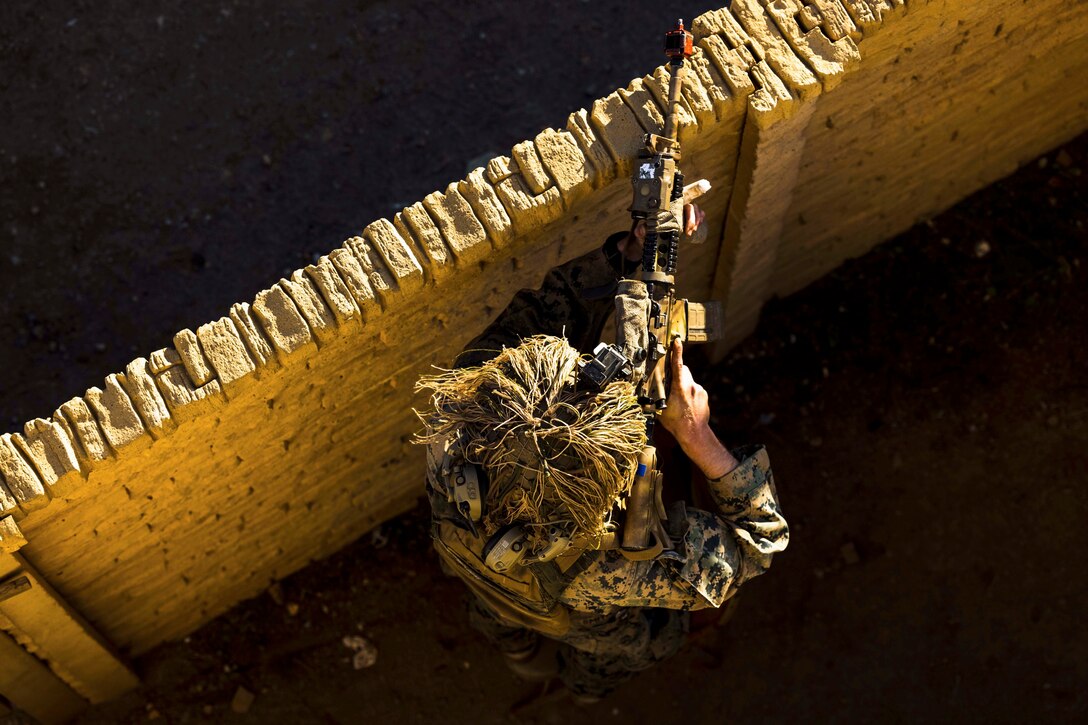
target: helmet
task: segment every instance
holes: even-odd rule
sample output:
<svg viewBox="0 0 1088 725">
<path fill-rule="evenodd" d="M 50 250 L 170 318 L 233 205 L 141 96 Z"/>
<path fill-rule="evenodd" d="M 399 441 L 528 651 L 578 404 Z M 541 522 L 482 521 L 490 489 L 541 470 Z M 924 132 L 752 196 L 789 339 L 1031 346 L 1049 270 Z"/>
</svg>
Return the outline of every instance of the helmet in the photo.
<svg viewBox="0 0 1088 725">
<path fill-rule="evenodd" d="M 616 503 L 627 493 L 633 480 L 636 458 L 645 443 L 645 420 L 630 382 L 612 381 L 599 390 L 588 390 L 578 382 L 579 364 L 588 360 L 561 338 L 535 335 L 477 367 L 449 370 L 421 378 L 416 389 L 431 391 L 431 405 L 425 412 L 417 412 L 427 429 L 416 438 L 421 443 L 445 442 L 448 456 L 476 465 L 487 479 L 481 523 L 485 538 L 514 525 L 524 528 L 528 547 L 538 553 L 554 545 L 556 537 L 597 539 L 606 532 Z"/>
</svg>

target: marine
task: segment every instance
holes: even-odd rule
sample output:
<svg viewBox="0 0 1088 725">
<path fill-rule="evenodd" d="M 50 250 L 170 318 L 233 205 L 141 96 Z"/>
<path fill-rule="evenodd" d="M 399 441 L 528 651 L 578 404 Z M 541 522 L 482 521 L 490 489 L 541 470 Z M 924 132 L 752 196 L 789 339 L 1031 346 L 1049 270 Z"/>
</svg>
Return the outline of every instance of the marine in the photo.
<svg viewBox="0 0 1088 725">
<path fill-rule="evenodd" d="M 622 525 L 624 498 L 633 477 L 642 414 L 629 383 L 617 381 L 600 391 L 581 390 L 575 370 L 602 336 L 618 282 L 641 258 L 645 227 L 639 224 L 609 237 L 601 248 L 549 271 L 539 290 L 522 290 L 484 333 L 467 346 L 453 369 L 420 380 L 419 389 L 431 391 L 431 408 L 420 414 L 427 428 L 421 440 L 428 445 L 427 490 L 433 513 L 432 535 L 445 569 L 464 581 L 472 593 L 469 622 L 503 653 L 511 668 L 528 679 L 555 671 L 577 703 L 595 702 L 631 676 L 675 654 L 688 638 L 690 611 L 723 608 L 742 584 L 767 570 L 774 555 L 786 548 L 789 536 L 766 451 L 761 445 L 728 449 L 711 430 L 708 395 L 684 363 L 682 343 L 674 341 L 668 406 L 658 420 L 704 477 L 712 510 L 693 509 L 680 500 L 668 508 L 666 545 L 645 556 L 633 556 L 616 546 L 617 527 Z M 702 211 L 690 205 L 684 209 L 685 230 L 690 234 L 702 221 Z"/>
</svg>

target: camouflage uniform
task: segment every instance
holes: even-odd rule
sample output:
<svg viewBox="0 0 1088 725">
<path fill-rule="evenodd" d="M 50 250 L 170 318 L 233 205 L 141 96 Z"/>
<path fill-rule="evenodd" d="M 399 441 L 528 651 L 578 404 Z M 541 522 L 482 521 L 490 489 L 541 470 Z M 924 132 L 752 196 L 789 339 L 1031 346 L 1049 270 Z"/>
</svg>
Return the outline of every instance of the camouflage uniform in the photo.
<svg viewBox="0 0 1088 725">
<path fill-rule="evenodd" d="M 767 454 L 761 446 L 734 450 L 740 465 L 732 472 L 707 484 L 719 511 L 715 513 L 681 507 L 670 512 L 668 529 L 674 545 L 653 560 L 630 561 L 617 550 L 586 552 L 590 563 L 565 588 L 558 600 L 570 610 L 571 628 L 560 640 L 560 675 L 572 693 L 600 697 L 634 674 L 674 654 L 685 641 L 690 610 L 721 606 L 741 583 L 767 570 L 773 554 L 784 549 L 788 541 L 787 525 L 779 511 Z M 517 346 L 523 335 L 541 334 L 564 335 L 578 349 L 589 352 L 599 340 L 603 326 L 612 313 L 615 284 L 623 261 L 616 250 L 616 242 L 627 233 L 610 236 L 604 247 L 550 271 L 539 291 L 522 290 L 485 333 L 468 345 L 458 360 L 458 366 L 478 365 L 505 347 Z M 469 607 L 470 622 L 504 653 L 522 652 L 537 644 L 537 632 L 504 622 L 474 598 Z M 436 514 L 447 509 L 445 492 L 427 486 Z M 441 477 L 433 469 L 427 478 L 435 483 Z"/>
</svg>

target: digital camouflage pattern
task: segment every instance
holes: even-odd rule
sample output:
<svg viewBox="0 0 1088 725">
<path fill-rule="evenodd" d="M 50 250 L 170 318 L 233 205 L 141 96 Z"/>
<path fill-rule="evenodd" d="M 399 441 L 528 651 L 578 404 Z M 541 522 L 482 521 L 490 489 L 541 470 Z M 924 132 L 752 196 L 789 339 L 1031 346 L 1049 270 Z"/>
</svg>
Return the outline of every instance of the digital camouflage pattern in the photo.
<svg viewBox="0 0 1088 725">
<path fill-rule="evenodd" d="M 575 694 L 601 696 L 632 675 L 674 654 L 684 643 L 690 610 L 719 607 L 733 595 L 740 584 L 766 571 L 774 554 L 787 548 L 788 527 L 778 507 L 774 482 L 766 451 L 761 446 L 734 450 L 739 468 L 707 484 L 719 512 L 688 509 L 679 519 L 668 522 L 674 545 L 652 561 L 630 561 L 617 550 L 596 553 L 592 562 L 565 587 L 558 600 L 570 610 L 571 629 L 560 638 L 560 677 Z M 478 365 L 506 347 L 518 346 L 522 338 L 537 334 L 564 336 L 579 350 L 590 351 L 599 341 L 604 326 L 612 313 L 615 288 L 624 263 L 615 247 L 623 233 L 611 236 L 604 247 L 550 271 L 539 290 L 522 290 L 484 333 L 468 345 L 457 361 L 457 367 Z M 469 607 L 470 622 L 503 652 L 522 652 L 537 642 L 537 632 L 506 623 L 474 598 Z M 429 492 L 436 519 L 457 515 L 448 503 L 441 471 L 428 470 Z"/>
<path fill-rule="evenodd" d="M 580 695 L 602 696 L 626 679 L 675 653 L 684 642 L 688 624 L 687 611 L 723 605 L 742 583 L 766 571 L 774 554 L 787 548 L 789 528 L 779 510 L 767 454 L 761 446 L 734 451 L 741 464 L 732 472 L 707 484 L 721 511 L 717 513 L 688 509 L 673 548 L 652 561 L 630 561 L 617 550 L 601 552 L 591 564 L 569 584 L 559 600 L 571 609 L 571 629 L 562 638 L 560 675 L 569 689 Z M 506 623 L 473 598 L 469 608 L 470 622 L 503 652 L 518 652 L 531 648 L 537 640 L 536 632 Z"/>
<path fill-rule="evenodd" d="M 721 606 L 741 583 L 766 571 L 774 554 L 784 549 L 788 542 L 788 527 L 778 508 L 766 451 L 761 448 L 735 451 L 741 462 L 737 469 L 721 478 L 708 481 L 710 490 L 721 510 L 719 514 L 689 508 L 680 526 L 682 534 L 674 543 L 674 548 L 655 559 L 646 561 L 629 561 L 617 551 L 606 552 L 568 586 L 561 600 L 573 609 L 593 613 L 610 613 L 618 607 L 661 607 L 670 609 L 689 610 Z"/>
<path fill-rule="evenodd" d="M 578 695 L 597 697 L 603 696 L 630 677 L 675 654 L 685 642 L 688 626 L 689 612 L 657 608 L 617 608 L 613 613 L 602 615 L 574 613 L 574 626 L 568 636 L 562 638 L 559 650 L 559 675 L 568 689 Z M 469 622 L 502 652 L 522 652 L 537 645 L 537 632 L 504 624 L 473 598 L 469 603 Z"/>
</svg>

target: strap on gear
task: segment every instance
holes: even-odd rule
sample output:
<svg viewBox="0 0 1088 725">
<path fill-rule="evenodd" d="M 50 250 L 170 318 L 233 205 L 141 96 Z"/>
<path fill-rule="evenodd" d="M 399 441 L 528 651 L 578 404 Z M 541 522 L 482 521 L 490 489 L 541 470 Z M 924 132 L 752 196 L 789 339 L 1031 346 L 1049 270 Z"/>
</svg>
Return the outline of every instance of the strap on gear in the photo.
<svg viewBox="0 0 1088 725">
<path fill-rule="evenodd" d="M 564 568 L 556 561 L 541 562 L 523 566 L 518 565 L 503 573 L 496 572 L 487 566 L 482 555 L 483 541 L 448 521 L 435 522 L 432 533 L 437 552 L 453 572 L 467 584 L 481 602 L 501 620 L 516 626 L 528 627 L 551 637 L 562 637 L 570 628 L 570 609 L 559 600 L 563 592 L 573 579 L 586 570 L 600 554 L 596 551 L 583 551 L 579 557 Z"/>
<path fill-rule="evenodd" d="M 556 601 L 575 578 L 589 568 L 597 559 L 600 555 L 599 551 L 590 550 L 581 552 L 581 555 L 564 570 L 556 561 L 551 561 L 534 564 L 530 564 L 527 568 L 531 571 L 543 590 Z"/>
</svg>

